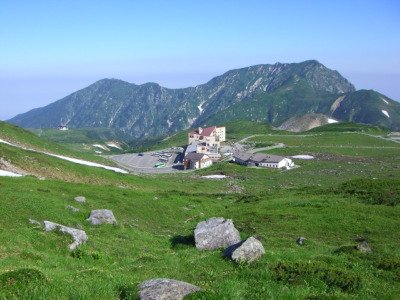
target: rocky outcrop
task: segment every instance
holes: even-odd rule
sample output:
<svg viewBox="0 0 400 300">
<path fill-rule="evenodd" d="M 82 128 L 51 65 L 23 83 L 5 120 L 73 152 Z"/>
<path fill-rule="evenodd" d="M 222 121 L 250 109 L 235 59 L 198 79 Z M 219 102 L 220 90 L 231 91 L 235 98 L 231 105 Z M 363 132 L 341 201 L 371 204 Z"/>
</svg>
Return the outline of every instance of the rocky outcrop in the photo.
<svg viewBox="0 0 400 300">
<path fill-rule="evenodd" d="M 224 252 L 224 256 L 228 257 L 238 263 L 243 262 L 252 262 L 256 260 L 265 254 L 265 250 L 262 244 L 259 240 L 254 237 L 251 237 L 246 240 L 231 246 L 227 248 Z"/>
<path fill-rule="evenodd" d="M 69 227 L 62 225 L 49 221 L 44 221 L 44 230 L 48 232 L 51 231 L 56 231 L 61 232 L 61 233 L 70 235 L 73 239 L 73 243 L 72 243 L 68 246 L 70 250 L 73 250 L 80 245 L 88 240 L 88 237 L 85 231 L 78 229 Z"/>
<path fill-rule="evenodd" d="M 300 132 L 307 131 L 313 128 L 321 126 L 332 123 L 337 123 L 338 121 L 325 115 L 321 114 L 309 113 L 311 114 L 306 114 L 302 116 L 296 116 L 291 118 L 287 120 L 278 127 L 278 129 L 283 130 L 295 132 Z"/>
<path fill-rule="evenodd" d="M 195 292 L 200 291 L 200 288 L 191 284 L 184 282 L 171 279 L 160 278 L 158 279 L 152 279 L 144 282 L 139 285 L 139 299 L 144 300 L 178 300 L 183 299 L 187 295 Z"/>
<path fill-rule="evenodd" d="M 198 223 L 194 232 L 194 236 L 197 249 L 204 250 L 212 250 L 220 248 L 225 248 L 232 245 L 236 244 L 240 242 L 240 235 L 238 231 L 234 226 L 232 220 L 226 220 L 221 217 L 219 218 L 211 218 L 205 221 Z"/>
<path fill-rule="evenodd" d="M 88 219 L 86 220 L 88 221 L 93 225 L 108 224 L 112 224 L 116 225 L 117 223 L 112 211 L 107 209 L 102 209 L 98 210 L 92 210 Z"/>
<path fill-rule="evenodd" d="M 361 252 L 364 253 L 371 253 L 373 252 L 367 241 L 363 240 L 365 241 L 363 241 L 356 246 L 356 249 Z"/>
</svg>

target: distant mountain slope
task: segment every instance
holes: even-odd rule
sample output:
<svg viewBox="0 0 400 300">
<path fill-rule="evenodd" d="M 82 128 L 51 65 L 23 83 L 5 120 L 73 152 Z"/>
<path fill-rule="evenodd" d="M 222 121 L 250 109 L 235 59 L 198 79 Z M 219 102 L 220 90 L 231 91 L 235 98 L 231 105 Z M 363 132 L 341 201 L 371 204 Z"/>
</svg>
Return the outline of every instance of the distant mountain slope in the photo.
<svg viewBox="0 0 400 300">
<path fill-rule="evenodd" d="M 290 118 L 310 113 L 322 113 L 344 121 L 363 122 L 387 126 L 393 129 L 400 129 L 400 104 L 378 93 L 371 91 L 355 91 L 355 87 L 336 71 L 332 71 L 313 59 L 302 63 L 263 65 L 258 65 L 229 71 L 222 75 L 214 78 L 205 84 L 194 87 L 179 89 L 167 89 L 155 83 L 137 85 L 114 79 L 104 79 L 47 106 L 29 111 L 12 118 L 9 122 L 25 127 L 38 128 L 53 128 L 62 123 L 72 128 L 101 127 L 114 128 L 133 138 L 158 136 L 201 125 L 239 120 L 246 120 L 267 122 L 277 126 Z M 386 110 L 389 117 L 381 111 Z"/>
<path fill-rule="evenodd" d="M 293 117 L 289 119 L 279 126 L 280 131 L 281 130 L 285 130 L 295 132 L 300 132 L 307 131 L 313 128 L 314 128 L 328 124 L 335 123 L 337 123 L 337 121 L 322 114 L 306 114 L 300 117 Z"/>
</svg>

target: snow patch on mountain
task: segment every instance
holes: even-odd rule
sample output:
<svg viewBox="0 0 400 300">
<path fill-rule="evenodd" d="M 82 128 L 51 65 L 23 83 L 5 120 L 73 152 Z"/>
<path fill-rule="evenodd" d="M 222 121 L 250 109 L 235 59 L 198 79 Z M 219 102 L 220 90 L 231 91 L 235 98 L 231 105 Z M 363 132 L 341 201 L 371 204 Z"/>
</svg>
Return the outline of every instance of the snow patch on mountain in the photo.
<svg viewBox="0 0 400 300">
<path fill-rule="evenodd" d="M 390 116 L 386 110 L 382 110 L 382 112 L 386 117 L 390 118 Z"/>
<path fill-rule="evenodd" d="M 381 98 L 381 99 L 384 103 L 389 104 L 389 102 L 382 97 Z"/>
<path fill-rule="evenodd" d="M 123 149 L 117 144 L 113 142 L 109 142 L 108 144 L 107 142 L 107 146 L 121 150 Z"/>
<path fill-rule="evenodd" d="M 204 110 L 203 106 L 205 102 L 206 101 L 202 101 L 197 107 L 199 110 L 199 112 L 201 115 Z"/>
</svg>

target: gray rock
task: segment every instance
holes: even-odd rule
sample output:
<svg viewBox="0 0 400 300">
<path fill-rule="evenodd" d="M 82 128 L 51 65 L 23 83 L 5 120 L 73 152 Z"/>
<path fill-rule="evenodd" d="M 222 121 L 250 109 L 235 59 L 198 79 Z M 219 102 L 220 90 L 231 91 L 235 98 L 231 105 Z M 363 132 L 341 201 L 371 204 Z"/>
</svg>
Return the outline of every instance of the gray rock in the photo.
<svg viewBox="0 0 400 300">
<path fill-rule="evenodd" d="M 40 226 L 41 228 L 42 224 L 38 221 L 33 219 L 29 219 L 30 224 Z"/>
<path fill-rule="evenodd" d="M 297 244 L 301 246 L 304 245 L 304 244 L 306 240 L 306 238 L 304 237 L 299 237 L 296 241 Z"/>
<path fill-rule="evenodd" d="M 356 246 L 357 250 L 363 253 L 371 253 L 373 252 L 367 241 L 366 242 L 365 240 Z"/>
<path fill-rule="evenodd" d="M 228 221 L 221 217 L 222 218 L 211 218 L 205 221 L 198 223 L 194 232 L 194 236 L 197 249 L 203 249 L 212 250 L 220 248 L 225 248 L 238 243 L 241 241 L 239 232 L 234 226 L 232 220 L 228 219 Z"/>
<path fill-rule="evenodd" d="M 99 209 L 101 210 L 92 210 L 90 215 L 88 219 L 86 220 L 89 221 L 92 225 L 109 224 L 117 224 L 117 222 L 111 210 L 103 209 Z"/>
<path fill-rule="evenodd" d="M 227 248 L 224 252 L 224 256 L 229 257 L 236 262 L 251 262 L 259 258 L 265 254 L 265 250 L 261 242 L 257 238 L 251 237 L 246 240 L 231 246 Z"/>
<path fill-rule="evenodd" d="M 70 205 L 67 205 L 67 209 L 71 210 L 73 212 L 78 212 L 81 210 L 78 208 L 76 208 Z"/>
<path fill-rule="evenodd" d="M 44 230 L 48 232 L 51 231 L 58 231 L 65 234 L 69 234 L 73 238 L 74 242 L 69 245 L 69 250 L 73 250 L 81 244 L 87 241 L 88 237 L 86 233 L 82 230 L 69 227 L 52 222 L 48 221 L 44 221 Z"/>
<path fill-rule="evenodd" d="M 86 198 L 83 196 L 78 196 L 74 198 L 74 200 L 80 203 L 85 203 L 86 202 Z"/>
<path fill-rule="evenodd" d="M 158 279 L 152 279 L 144 282 L 139 285 L 139 299 L 144 300 L 179 300 L 184 298 L 185 296 L 194 292 L 200 291 L 200 288 L 191 284 L 184 282 L 171 279 L 160 278 Z"/>
</svg>

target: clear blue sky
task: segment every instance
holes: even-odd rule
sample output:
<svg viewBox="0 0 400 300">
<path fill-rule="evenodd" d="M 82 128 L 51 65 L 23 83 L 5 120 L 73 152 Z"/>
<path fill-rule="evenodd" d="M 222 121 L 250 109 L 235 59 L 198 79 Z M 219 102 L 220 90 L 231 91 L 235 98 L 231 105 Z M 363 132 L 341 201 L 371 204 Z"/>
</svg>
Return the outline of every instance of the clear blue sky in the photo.
<svg viewBox="0 0 400 300">
<path fill-rule="evenodd" d="M 166 87 L 184 87 L 202 83 L 230 69 L 262 63 L 297 62 L 315 58 L 328 67 L 337 70 L 355 84 L 357 89 L 370 88 L 377 90 L 396 100 L 400 100 L 400 1 L 395 0 L 357 1 L 257 1 L 253 0 L 239 1 L 176 1 L 172 0 L 158 1 L 73 1 L 34 1 L 2 0 L 0 4 L 0 119 L 6 119 L 33 108 L 45 105 L 61 98 L 102 78 L 116 78 L 140 84 L 149 81 L 157 82 Z"/>
</svg>

